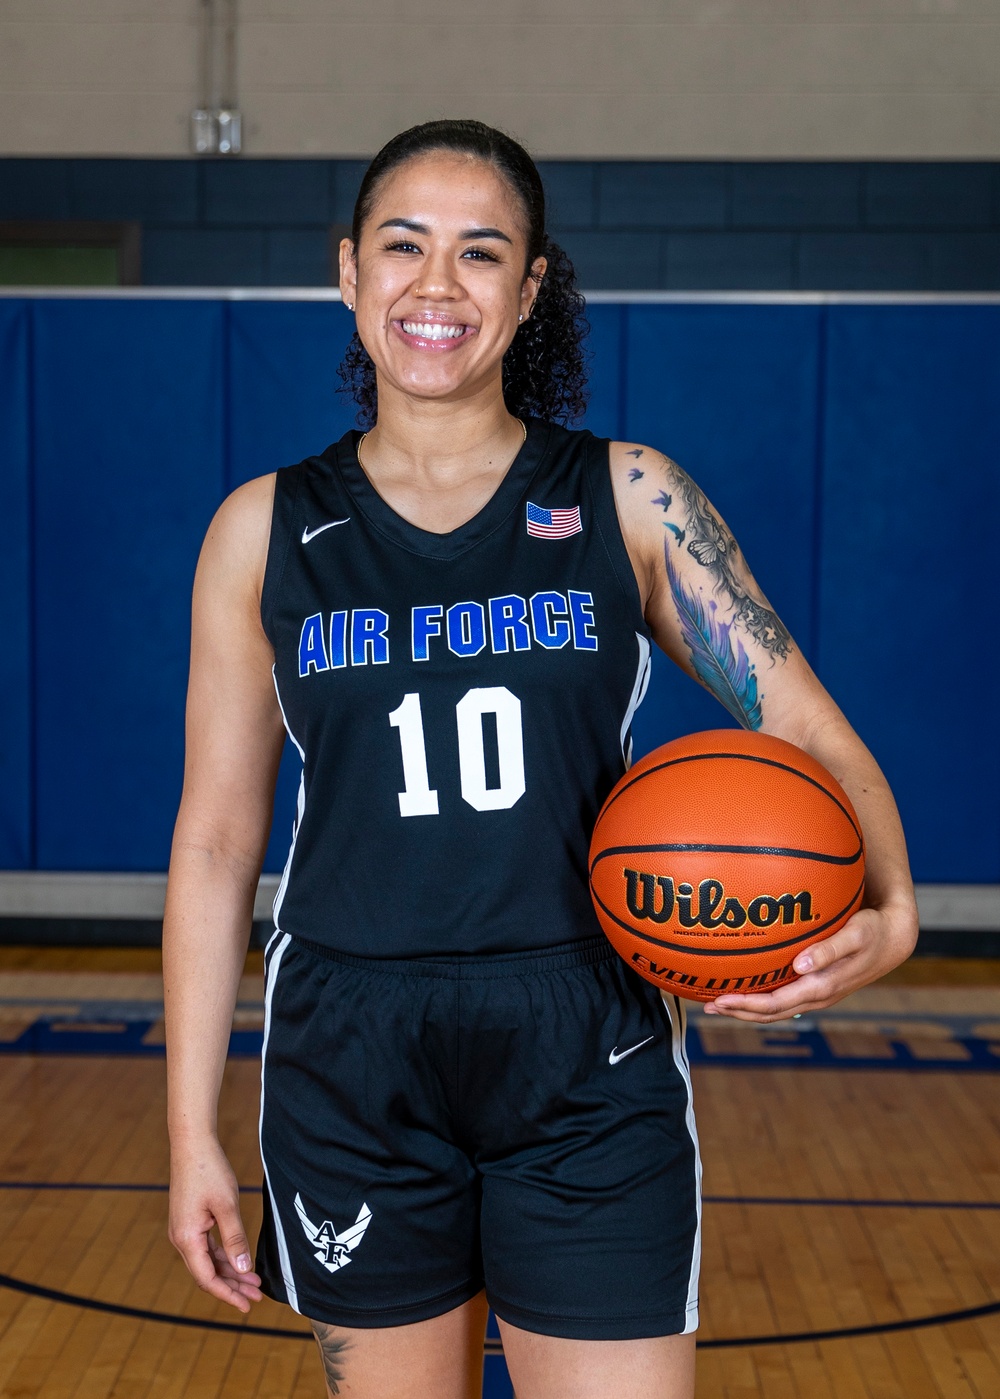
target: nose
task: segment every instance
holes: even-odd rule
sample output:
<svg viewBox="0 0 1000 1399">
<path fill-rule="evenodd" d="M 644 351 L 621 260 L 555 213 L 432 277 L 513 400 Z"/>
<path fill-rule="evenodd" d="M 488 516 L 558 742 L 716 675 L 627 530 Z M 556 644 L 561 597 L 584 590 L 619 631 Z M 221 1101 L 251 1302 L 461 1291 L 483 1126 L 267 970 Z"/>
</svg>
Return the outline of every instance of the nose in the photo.
<svg viewBox="0 0 1000 1399">
<path fill-rule="evenodd" d="M 421 265 L 419 276 L 413 290 L 415 295 L 431 300 L 451 300 L 460 298 L 465 292 L 457 276 L 454 262 L 445 249 L 430 250 Z"/>
</svg>

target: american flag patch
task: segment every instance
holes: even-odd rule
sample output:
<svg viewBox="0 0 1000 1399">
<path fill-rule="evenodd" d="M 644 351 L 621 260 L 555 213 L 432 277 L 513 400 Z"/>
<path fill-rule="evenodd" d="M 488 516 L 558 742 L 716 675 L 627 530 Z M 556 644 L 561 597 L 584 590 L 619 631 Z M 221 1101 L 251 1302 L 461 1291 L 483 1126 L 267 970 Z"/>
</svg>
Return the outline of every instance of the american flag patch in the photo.
<svg viewBox="0 0 1000 1399">
<path fill-rule="evenodd" d="M 528 501 L 527 506 L 527 534 L 534 537 L 554 539 L 564 538 L 582 531 L 580 507 L 547 510 Z"/>
</svg>

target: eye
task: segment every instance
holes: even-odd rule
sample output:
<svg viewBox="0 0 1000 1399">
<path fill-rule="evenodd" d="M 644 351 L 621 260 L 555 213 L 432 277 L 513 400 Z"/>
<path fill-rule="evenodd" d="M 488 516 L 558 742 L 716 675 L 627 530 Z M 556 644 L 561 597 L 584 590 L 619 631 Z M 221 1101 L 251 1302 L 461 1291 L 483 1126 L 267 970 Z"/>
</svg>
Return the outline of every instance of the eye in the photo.
<svg viewBox="0 0 1000 1399">
<path fill-rule="evenodd" d="M 404 240 L 400 240 L 385 245 L 385 251 L 416 252 L 421 251 L 416 244 Z"/>
<path fill-rule="evenodd" d="M 483 248 L 469 248 L 463 255 L 463 257 L 497 263 L 501 260 L 493 253 Z"/>
</svg>

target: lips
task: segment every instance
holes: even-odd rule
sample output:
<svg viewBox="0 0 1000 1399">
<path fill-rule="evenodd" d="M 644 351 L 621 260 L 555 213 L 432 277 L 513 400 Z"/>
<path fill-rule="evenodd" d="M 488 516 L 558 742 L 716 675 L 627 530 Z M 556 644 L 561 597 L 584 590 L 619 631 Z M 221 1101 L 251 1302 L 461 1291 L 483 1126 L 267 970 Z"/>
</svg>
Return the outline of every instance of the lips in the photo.
<svg viewBox="0 0 1000 1399">
<path fill-rule="evenodd" d="M 456 347 L 476 333 L 472 327 L 464 323 L 430 317 L 431 318 L 407 318 L 393 321 L 393 325 L 397 332 L 406 343 L 415 348 L 442 351 Z"/>
</svg>

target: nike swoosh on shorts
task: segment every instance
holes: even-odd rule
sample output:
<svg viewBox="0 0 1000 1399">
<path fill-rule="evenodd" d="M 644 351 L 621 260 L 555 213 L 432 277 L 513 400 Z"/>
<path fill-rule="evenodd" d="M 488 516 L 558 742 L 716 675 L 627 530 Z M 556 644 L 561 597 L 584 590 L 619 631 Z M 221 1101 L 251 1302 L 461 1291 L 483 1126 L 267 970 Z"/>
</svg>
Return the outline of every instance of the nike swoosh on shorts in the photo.
<svg viewBox="0 0 1000 1399">
<path fill-rule="evenodd" d="M 335 526 L 349 522 L 351 517 L 346 517 L 343 519 L 335 520 L 309 531 L 307 526 L 302 533 L 302 543 L 306 544 L 312 539 L 326 530 Z"/>
<path fill-rule="evenodd" d="M 613 1049 L 609 1055 L 609 1064 L 614 1065 L 646 1044 L 652 1041 L 655 1038 L 655 1034 L 642 1041 L 619 1053 L 617 1051 L 617 1046 Z"/>
</svg>

